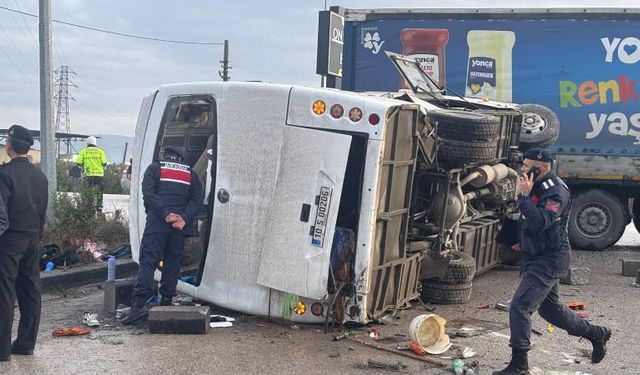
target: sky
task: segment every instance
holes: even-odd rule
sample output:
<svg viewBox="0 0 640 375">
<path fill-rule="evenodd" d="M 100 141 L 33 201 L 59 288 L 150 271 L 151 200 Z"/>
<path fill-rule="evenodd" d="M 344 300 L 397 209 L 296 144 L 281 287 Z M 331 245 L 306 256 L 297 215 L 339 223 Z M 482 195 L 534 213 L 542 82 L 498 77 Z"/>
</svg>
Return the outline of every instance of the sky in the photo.
<svg viewBox="0 0 640 375">
<path fill-rule="evenodd" d="M 318 14 L 325 6 L 325 0 L 238 0 L 234 1 L 194 0 L 52 0 L 52 19 L 90 27 L 161 39 L 218 43 L 230 40 L 231 80 L 254 80 L 297 84 L 316 87 L 320 86 L 320 77 L 315 74 Z M 221 80 L 218 74 L 223 52 L 223 45 L 192 45 L 142 40 L 102 33 L 58 23 L 53 23 L 53 68 L 68 65 L 74 73 L 69 78 L 76 86 L 69 89 L 75 101 L 70 101 L 71 132 L 86 134 L 110 134 L 132 136 L 142 98 L 166 83 Z M 15 123 L 39 130 L 38 18 L 0 9 L 0 129 Z M 494 0 L 491 7 L 636 7 L 637 0 L 591 1 L 554 1 Z M 326 1 L 327 6 L 338 5 L 348 8 L 430 7 L 435 4 L 427 1 L 377 0 Z M 38 0 L 0 0 L 0 6 L 38 15 Z M 446 7 L 476 7 L 480 1 L 450 0 Z"/>
</svg>

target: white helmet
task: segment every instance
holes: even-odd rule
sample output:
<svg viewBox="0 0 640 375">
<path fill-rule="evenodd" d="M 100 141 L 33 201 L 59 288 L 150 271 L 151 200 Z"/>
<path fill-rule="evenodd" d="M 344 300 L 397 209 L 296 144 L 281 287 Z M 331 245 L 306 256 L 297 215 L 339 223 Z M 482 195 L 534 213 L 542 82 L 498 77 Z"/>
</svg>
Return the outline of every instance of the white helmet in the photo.
<svg viewBox="0 0 640 375">
<path fill-rule="evenodd" d="M 87 143 L 88 145 L 92 145 L 97 146 L 97 141 L 96 137 L 92 136 L 88 136 L 90 137 L 87 137 Z"/>
</svg>

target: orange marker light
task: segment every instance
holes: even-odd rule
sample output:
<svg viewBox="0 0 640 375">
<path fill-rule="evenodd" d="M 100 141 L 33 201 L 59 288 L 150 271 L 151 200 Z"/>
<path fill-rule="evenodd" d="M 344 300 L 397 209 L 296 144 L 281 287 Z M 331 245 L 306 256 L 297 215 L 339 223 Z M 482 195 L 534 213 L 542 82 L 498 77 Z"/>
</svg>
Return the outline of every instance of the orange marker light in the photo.
<svg viewBox="0 0 640 375">
<path fill-rule="evenodd" d="M 316 100 L 313 104 L 312 107 L 312 111 L 317 115 L 323 115 L 326 110 L 326 105 L 324 101 L 320 100 Z"/>
</svg>

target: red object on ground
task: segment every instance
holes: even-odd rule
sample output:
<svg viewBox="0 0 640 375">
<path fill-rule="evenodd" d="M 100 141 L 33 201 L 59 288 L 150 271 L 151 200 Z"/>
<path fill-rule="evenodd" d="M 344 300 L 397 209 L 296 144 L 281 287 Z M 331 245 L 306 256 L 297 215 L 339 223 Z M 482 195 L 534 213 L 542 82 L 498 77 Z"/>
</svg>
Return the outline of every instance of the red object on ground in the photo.
<svg viewBox="0 0 640 375">
<path fill-rule="evenodd" d="M 88 328 L 84 327 L 67 327 L 63 328 L 57 328 L 53 330 L 53 336 L 57 337 L 68 336 L 77 336 L 86 335 L 90 333 L 92 331 Z"/>
<path fill-rule="evenodd" d="M 410 350 L 414 352 L 417 355 L 422 356 L 428 353 L 416 342 L 415 341 L 411 341 L 408 346 Z"/>
<path fill-rule="evenodd" d="M 569 309 L 576 310 L 583 310 L 586 308 L 586 304 L 584 302 L 578 301 L 574 301 L 570 302 L 566 302 L 565 304 Z"/>
<path fill-rule="evenodd" d="M 488 309 L 492 306 L 489 304 L 485 304 L 477 306 L 478 309 Z"/>
<path fill-rule="evenodd" d="M 380 338 L 379 332 L 377 329 L 373 328 L 369 328 L 367 332 L 368 332 L 370 338 L 374 338 L 372 339 L 377 340 Z"/>
</svg>

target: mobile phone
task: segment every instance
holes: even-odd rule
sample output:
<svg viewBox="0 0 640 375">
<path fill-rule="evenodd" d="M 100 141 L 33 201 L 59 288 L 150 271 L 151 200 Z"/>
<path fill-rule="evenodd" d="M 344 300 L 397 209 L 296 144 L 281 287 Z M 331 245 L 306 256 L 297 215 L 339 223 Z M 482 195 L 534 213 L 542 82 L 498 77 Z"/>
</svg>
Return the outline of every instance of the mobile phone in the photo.
<svg viewBox="0 0 640 375">
<path fill-rule="evenodd" d="M 540 169 L 536 167 L 533 167 L 529 170 L 528 175 L 532 180 L 535 180 L 540 173 Z"/>
</svg>

